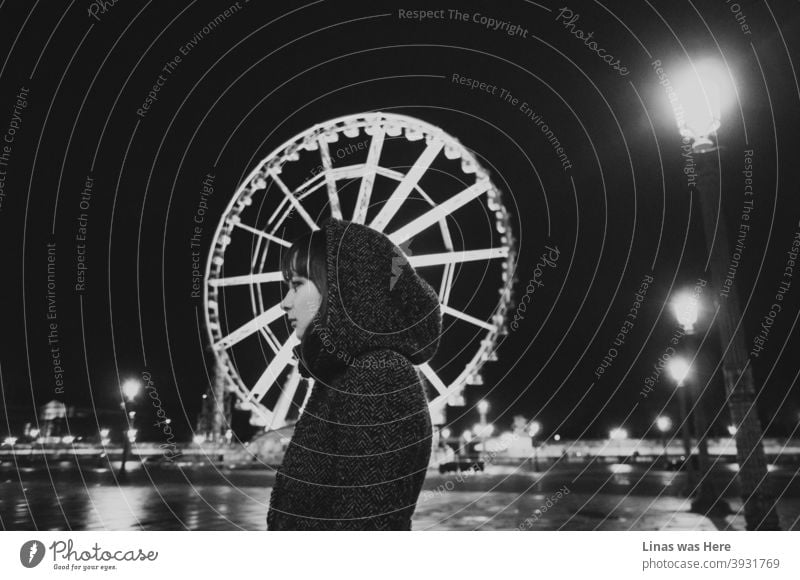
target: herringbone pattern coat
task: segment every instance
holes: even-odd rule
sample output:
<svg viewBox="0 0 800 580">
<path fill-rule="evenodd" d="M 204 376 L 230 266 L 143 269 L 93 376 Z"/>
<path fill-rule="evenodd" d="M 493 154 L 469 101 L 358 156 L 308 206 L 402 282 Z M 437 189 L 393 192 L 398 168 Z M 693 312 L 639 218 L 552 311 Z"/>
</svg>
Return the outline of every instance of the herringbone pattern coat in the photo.
<svg viewBox="0 0 800 580">
<path fill-rule="evenodd" d="M 409 530 L 430 458 L 432 429 L 425 393 L 414 365 L 429 361 L 437 350 L 442 327 L 438 296 L 407 262 L 402 252 L 383 235 L 366 226 L 330 218 L 322 227 L 326 233 L 327 255 L 328 304 L 326 321 L 314 319 L 299 354 L 302 375 L 316 379 L 305 412 L 298 421 L 273 488 L 267 520 L 268 530 Z"/>
</svg>

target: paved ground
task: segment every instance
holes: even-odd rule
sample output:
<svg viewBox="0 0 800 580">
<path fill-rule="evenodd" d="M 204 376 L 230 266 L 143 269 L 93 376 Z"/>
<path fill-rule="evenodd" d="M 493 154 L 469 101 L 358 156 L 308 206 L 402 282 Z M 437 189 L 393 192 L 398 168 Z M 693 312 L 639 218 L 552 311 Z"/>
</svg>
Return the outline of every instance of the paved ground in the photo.
<svg viewBox="0 0 800 580">
<path fill-rule="evenodd" d="M 713 519 L 690 513 L 688 501 L 680 495 L 684 474 L 669 472 L 646 472 L 602 466 L 586 471 L 579 465 L 547 473 L 529 473 L 507 468 L 462 478 L 430 472 L 415 515 L 414 530 L 745 530 L 743 513 Z M 119 485 L 109 469 L 89 468 L 80 469 L 7 470 L 0 471 L 0 523 L 3 529 L 76 530 L 264 530 L 273 475 L 265 470 L 218 470 L 211 468 L 167 472 L 132 472 L 127 483 Z M 793 471 L 775 479 L 782 491 L 777 507 L 783 529 L 800 530 L 800 500 Z M 735 513 L 742 508 L 734 484 L 722 495 Z M 730 473 L 720 472 L 715 482 L 721 490 L 732 481 Z"/>
</svg>

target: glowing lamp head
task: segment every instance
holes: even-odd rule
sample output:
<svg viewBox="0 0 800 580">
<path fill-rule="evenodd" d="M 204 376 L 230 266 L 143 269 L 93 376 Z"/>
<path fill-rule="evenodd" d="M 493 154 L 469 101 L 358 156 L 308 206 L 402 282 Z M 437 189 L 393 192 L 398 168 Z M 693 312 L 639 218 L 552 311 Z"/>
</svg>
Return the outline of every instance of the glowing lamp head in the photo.
<svg viewBox="0 0 800 580">
<path fill-rule="evenodd" d="M 129 379 L 124 382 L 122 386 L 122 390 L 124 395 L 127 400 L 132 401 L 139 393 L 142 387 L 142 385 L 140 381 L 136 379 Z"/>
<path fill-rule="evenodd" d="M 537 421 L 532 421 L 529 426 L 528 431 L 529 436 L 534 437 L 540 432 L 541 428 L 541 424 Z"/>
<path fill-rule="evenodd" d="M 686 359 L 679 357 L 672 357 L 667 364 L 667 369 L 670 375 L 678 384 L 678 386 L 682 386 L 690 371 L 690 366 Z"/>
<path fill-rule="evenodd" d="M 692 332 L 699 316 L 699 303 L 697 298 L 693 292 L 684 291 L 674 296 L 671 305 L 676 318 L 683 329 L 688 333 Z"/>
<path fill-rule="evenodd" d="M 656 425 L 658 429 L 662 432 L 666 432 L 670 430 L 672 426 L 672 421 L 669 417 L 665 416 L 659 416 L 656 420 Z"/>
<path fill-rule="evenodd" d="M 488 410 L 489 406 L 489 402 L 483 399 L 478 402 L 477 407 L 480 414 L 486 414 Z"/>
<path fill-rule="evenodd" d="M 676 121 L 682 137 L 694 140 L 693 148 L 699 152 L 712 148 L 713 144 L 709 138 L 720 126 L 722 110 L 730 99 L 729 82 L 726 69 L 718 63 L 711 61 L 691 62 L 680 75 L 676 76 L 674 86 L 680 107 L 675 110 Z"/>
<path fill-rule="evenodd" d="M 442 439 L 446 440 L 450 438 L 451 434 L 451 430 L 448 428 L 446 428 L 441 430 L 441 435 Z"/>
</svg>

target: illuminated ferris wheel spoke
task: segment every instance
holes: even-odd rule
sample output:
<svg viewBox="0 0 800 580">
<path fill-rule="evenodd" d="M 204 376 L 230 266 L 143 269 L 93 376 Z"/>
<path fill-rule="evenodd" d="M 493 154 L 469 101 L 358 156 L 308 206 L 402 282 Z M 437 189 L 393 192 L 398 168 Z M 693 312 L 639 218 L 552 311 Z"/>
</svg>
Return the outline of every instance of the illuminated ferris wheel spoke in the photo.
<svg viewBox="0 0 800 580">
<path fill-rule="evenodd" d="M 380 129 L 376 129 L 371 141 L 368 153 L 366 165 L 363 171 L 363 175 L 353 216 L 352 221 L 361 224 L 365 223 L 366 217 L 370 202 L 376 174 L 385 136 L 384 130 Z"/>
<path fill-rule="evenodd" d="M 249 394 L 246 400 L 251 401 L 260 402 L 272 386 L 275 385 L 280 374 L 291 361 L 293 356 L 293 348 L 300 342 L 294 331 L 287 341 L 282 346 L 276 355 L 270 362 L 266 369 L 262 374 Z"/>
<path fill-rule="evenodd" d="M 268 173 L 300 215 L 313 231 L 316 231 L 320 229 L 308 213 L 301 203 L 294 195 L 273 169 L 270 169 Z"/>
<path fill-rule="evenodd" d="M 404 202 L 410 193 L 418 183 L 423 174 L 427 171 L 433 161 L 442 149 L 444 145 L 443 141 L 436 140 L 431 142 L 417 159 L 411 169 L 396 188 L 369 226 L 376 230 L 382 232 Z"/>
<path fill-rule="evenodd" d="M 273 242 L 277 243 L 286 247 L 291 247 L 292 243 L 283 239 L 258 229 L 239 222 L 234 224 L 241 229 L 249 232 Z"/>
<path fill-rule="evenodd" d="M 283 280 L 283 274 L 279 271 L 266 272 L 255 274 L 250 274 L 220 278 L 210 281 L 209 285 L 219 287 L 244 285 L 275 282 L 279 282 Z"/>
<path fill-rule="evenodd" d="M 504 258 L 508 257 L 508 248 L 503 247 L 485 249 L 439 253 L 431 254 L 424 254 L 409 256 L 408 259 L 410 265 L 416 268 L 420 267 L 459 263 L 471 261 L 481 261 L 496 258 Z"/>
<path fill-rule="evenodd" d="M 438 375 L 428 363 L 425 363 L 421 365 L 420 364 L 419 368 L 425 376 L 436 389 L 439 393 L 443 395 L 448 393 L 448 389 L 445 383 L 441 379 Z"/>
<path fill-rule="evenodd" d="M 268 325 L 285 315 L 279 303 L 278 304 L 268 310 L 260 314 L 248 322 L 221 339 L 214 344 L 214 348 L 218 350 L 222 349 L 226 349 L 236 344 L 256 332 L 263 327 Z"/>
<path fill-rule="evenodd" d="M 318 141 L 319 145 L 319 150 L 324 171 L 330 206 L 331 215 L 338 219 L 343 219 L 341 209 L 340 201 L 336 184 L 332 169 L 332 164 L 328 144 L 324 137 L 320 137 Z"/>
<path fill-rule="evenodd" d="M 271 428 L 273 424 L 281 425 L 285 424 L 286 418 L 299 385 L 301 377 L 296 367 L 295 367 L 284 386 L 274 409 L 272 420 L 268 428 Z"/>
<path fill-rule="evenodd" d="M 442 281 L 442 287 L 440 291 L 441 302 L 446 304 L 449 303 L 450 297 L 450 291 L 453 285 L 453 281 L 455 269 L 453 264 L 445 264 L 445 272 Z"/>
<path fill-rule="evenodd" d="M 495 326 L 451 307 L 445 304 L 441 304 L 441 307 L 443 314 L 448 314 L 477 326 L 490 330 L 495 330 Z"/>
<path fill-rule="evenodd" d="M 441 220 L 464 205 L 483 194 L 491 188 L 491 183 L 487 180 L 481 180 L 458 194 L 439 205 L 432 208 L 425 213 L 391 234 L 389 236 L 392 242 L 399 245 L 435 223 Z"/>
</svg>

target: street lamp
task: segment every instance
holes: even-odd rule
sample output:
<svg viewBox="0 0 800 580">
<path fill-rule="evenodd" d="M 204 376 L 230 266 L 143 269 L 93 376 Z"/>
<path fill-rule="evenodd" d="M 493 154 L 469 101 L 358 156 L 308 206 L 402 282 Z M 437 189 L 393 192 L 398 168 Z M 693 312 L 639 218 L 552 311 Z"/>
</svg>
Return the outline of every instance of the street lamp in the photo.
<svg viewBox="0 0 800 580">
<path fill-rule="evenodd" d="M 528 428 L 528 433 L 531 438 L 531 442 L 533 447 L 534 455 L 534 471 L 539 472 L 538 457 L 538 443 L 536 439 L 537 434 L 541 431 L 541 424 L 537 421 L 531 421 Z"/>
<path fill-rule="evenodd" d="M 666 442 L 666 433 L 671 429 L 673 424 L 671 419 L 666 416 L 658 416 L 655 423 L 659 431 L 663 450 L 663 459 L 665 467 L 669 465 L 668 450 Z"/>
<path fill-rule="evenodd" d="M 489 405 L 488 400 L 482 399 L 478 402 L 477 406 L 480 416 L 481 436 L 480 434 L 481 440 L 482 454 L 486 457 L 486 423 L 486 416 L 488 411 Z"/>
<path fill-rule="evenodd" d="M 691 438 L 689 427 L 686 394 L 684 387 L 684 383 L 690 371 L 690 365 L 683 357 L 677 356 L 672 356 L 667 363 L 667 370 L 672 379 L 675 381 L 678 392 L 682 438 L 687 465 L 688 483 L 689 496 L 696 485 L 696 478 L 693 465 L 691 462 L 692 453 Z"/>
<path fill-rule="evenodd" d="M 697 296 L 693 292 L 687 291 L 682 291 L 674 296 L 671 303 L 673 311 L 680 325 L 686 334 L 693 334 L 694 330 L 694 326 L 698 319 L 699 313 L 699 305 Z"/>
<path fill-rule="evenodd" d="M 692 142 L 694 152 L 703 152 L 715 149 L 711 138 L 720 126 L 722 109 L 730 104 L 730 88 L 725 69 L 713 61 L 707 60 L 692 63 L 675 77 L 675 91 L 681 107 L 675 111 L 677 124 L 681 135 Z"/>
<path fill-rule="evenodd" d="M 682 357 L 676 356 L 670 358 L 667 364 L 667 369 L 670 375 L 677 383 L 678 387 L 684 387 L 684 382 L 688 375 L 690 370 L 690 364 Z"/>
<path fill-rule="evenodd" d="M 623 428 L 615 428 L 610 430 L 609 437 L 612 440 L 617 440 L 619 441 L 627 439 L 628 435 L 627 431 Z"/>
<path fill-rule="evenodd" d="M 462 432 L 461 439 L 463 440 L 463 444 L 460 444 L 457 450 L 457 456 L 456 460 L 457 468 L 460 472 L 461 462 L 461 452 L 463 448 L 464 454 L 467 458 L 467 462 L 469 459 L 469 445 L 473 438 L 473 433 L 468 429 Z"/>
<path fill-rule="evenodd" d="M 721 294 L 730 256 L 727 228 L 724 219 L 718 219 L 717 208 L 722 206 L 721 200 L 705 198 L 722 193 L 719 186 L 719 150 L 714 141 L 716 131 L 721 125 L 722 112 L 732 99 L 733 91 L 729 80 L 730 76 L 724 68 L 709 61 L 692 64 L 686 73 L 677 77 L 675 85 L 679 106 L 674 109 L 677 124 L 685 143 L 691 143 L 691 149 L 696 158 L 692 160 L 696 180 L 689 185 L 698 191 L 697 200 L 702 217 L 705 240 L 715 242 L 711 245 L 709 264 L 715 304 L 718 308 L 717 320 L 723 355 L 723 373 L 728 404 L 732 419 L 739 427 L 736 437 L 737 457 L 740 467 L 738 474 L 748 530 L 779 530 L 780 526 L 775 508 L 775 497 L 769 489 L 767 478 L 767 465 L 763 447 L 763 430 L 754 408 L 755 392 L 752 369 L 748 362 L 748 351 L 743 332 L 736 332 L 742 317 L 736 289 Z"/>
<path fill-rule="evenodd" d="M 698 392 L 693 396 L 691 384 L 678 395 L 686 400 L 693 401 L 692 408 L 692 415 L 697 444 L 697 476 L 700 487 L 699 492 L 692 505 L 692 510 L 701 513 L 705 513 L 706 508 L 714 505 L 717 494 L 713 486 L 712 479 L 709 469 L 709 460 L 706 434 L 708 429 L 704 409 L 702 392 Z M 696 292 L 683 291 L 675 294 L 672 300 L 672 308 L 678 322 L 685 334 L 690 347 L 695 353 L 695 359 L 700 355 L 694 336 L 695 332 L 694 327 L 699 315 L 699 301 Z M 689 371 L 689 365 L 683 361 L 679 362 L 676 358 L 675 365 L 684 365 L 686 368 L 675 368 L 673 377 L 683 372 L 684 376 L 679 382 L 683 383 Z M 688 416 L 684 414 L 684 424 L 688 422 Z M 725 509 L 721 502 L 720 508 Z M 684 409 L 690 405 L 686 404 Z"/>
<path fill-rule="evenodd" d="M 120 471 L 119 476 L 124 479 L 127 475 L 126 464 L 130 451 L 131 445 L 135 440 L 137 430 L 133 428 L 136 411 L 127 409 L 127 405 L 133 405 L 142 388 L 142 383 L 137 379 L 132 378 L 127 380 L 121 385 L 121 389 L 124 396 L 120 406 L 124 414 L 128 428 L 123 435 L 123 451 Z"/>
</svg>

